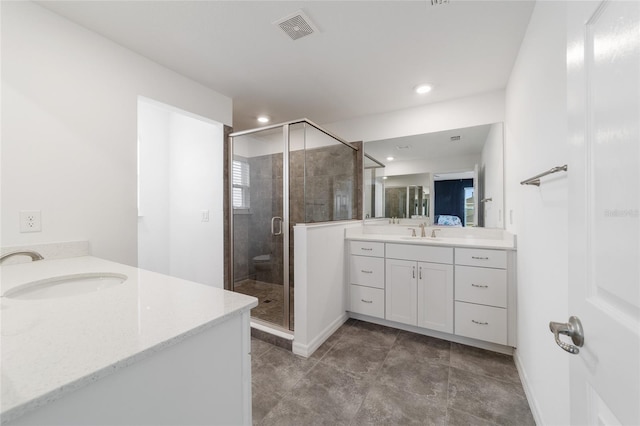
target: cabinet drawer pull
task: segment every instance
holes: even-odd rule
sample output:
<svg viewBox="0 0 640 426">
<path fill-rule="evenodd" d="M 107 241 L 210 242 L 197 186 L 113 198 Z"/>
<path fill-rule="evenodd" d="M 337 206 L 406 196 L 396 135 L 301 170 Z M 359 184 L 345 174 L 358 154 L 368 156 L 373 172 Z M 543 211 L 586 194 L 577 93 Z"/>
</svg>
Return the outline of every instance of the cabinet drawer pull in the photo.
<svg viewBox="0 0 640 426">
<path fill-rule="evenodd" d="M 479 325 L 488 325 L 488 322 L 480 322 L 475 320 L 471 320 L 471 322 Z"/>
<path fill-rule="evenodd" d="M 472 283 L 471 285 L 472 287 L 481 288 L 487 288 L 490 286 L 486 285 L 480 285 Z"/>
<path fill-rule="evenodd" d="M 415 274 L 416 270 L 415 265 L 412 269 L 412 278 L 415 278 L 416 276 Z"/>
<path fill-rule="evenodd" d="M 372 251 L 373 249 L 374 248 L 369 248 L 361 247 L 361 250 L 368 251 Z"/>
<path fill-rule="evenodd" d="M 474 256 L 470 256 L 473 258 L 471 259 L 482 260 L 489 260 L 489 257 Z"/>
<path fill-rule="evenodd" d="M 370 274 L 374 272 L 370 270 L 369 270 L 361 270 L 362 273 L 365 273 Z"/>
<path fill-rule="evenodd" d="M 362 302 L 371 304 L 372 303 L 374 302 L 371 300 L 369 300 L 361 299 Z"/>
</svg>

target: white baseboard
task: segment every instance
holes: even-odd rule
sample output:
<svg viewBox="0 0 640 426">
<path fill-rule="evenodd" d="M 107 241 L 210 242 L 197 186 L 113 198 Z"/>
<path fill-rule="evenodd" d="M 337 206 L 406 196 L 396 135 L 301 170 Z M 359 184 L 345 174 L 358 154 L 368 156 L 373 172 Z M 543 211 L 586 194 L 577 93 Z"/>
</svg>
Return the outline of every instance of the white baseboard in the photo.
<svg viewBox="0 0 640 426">
<path fill-rule="evenodd" d="M 522 383 L 523 388 L 535 422 L 538 425 L 544 425 L 537 402 L 533 394 L 527 374 L 522 365 L 518 350 L 515 348 L 513 355 L 515 364 Z"/>
<path fill-rule="evenodd" d="M 337 330 L 347 321 L 349 317 L 346 312 L 337 318 L 318 335 L 307 344 L 303 344 L 298 342 L 294 339 L 292 346 L 292 353 L 305 357 L 309 357 Z"/>
</svg>

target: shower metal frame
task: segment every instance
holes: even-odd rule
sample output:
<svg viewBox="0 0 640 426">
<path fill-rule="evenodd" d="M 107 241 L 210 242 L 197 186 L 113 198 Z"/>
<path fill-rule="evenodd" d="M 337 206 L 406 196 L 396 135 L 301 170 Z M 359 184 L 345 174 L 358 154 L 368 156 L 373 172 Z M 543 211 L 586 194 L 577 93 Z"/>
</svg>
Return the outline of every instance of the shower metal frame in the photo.
<svg viewBox="0 0 640 426">
<path fill-rule="evenodd" d="M 289 231 L 290 207 L 289 187 L 290 133 L 290 125 L 305 123 L 340 142 L 355 151 L 359 150 L 346 141 L 305 118 L 281 123 L 242 131 L 233 132 L 228 135 L 228 156 L 227 160 L 229 173 L 231 174 L 234 151 L 234 137 L 242 136 L 282 127 L 283 131 L 283 186 L 283 216 L 282 220 L 283 238 L 283 315 L 283 324 L 274 324 L 263 320 L 259 322 L 288 333 L 293 332 L 290 328 L 290 278 L 289 274 L 290 264 L 290 235 Z M 233 179 L 228 178 L 229 206 L 229 280 L 230 290 L 234 291 L 235 276 L 234 271 L 234 226 L 233 191 Z"/>
</svg>

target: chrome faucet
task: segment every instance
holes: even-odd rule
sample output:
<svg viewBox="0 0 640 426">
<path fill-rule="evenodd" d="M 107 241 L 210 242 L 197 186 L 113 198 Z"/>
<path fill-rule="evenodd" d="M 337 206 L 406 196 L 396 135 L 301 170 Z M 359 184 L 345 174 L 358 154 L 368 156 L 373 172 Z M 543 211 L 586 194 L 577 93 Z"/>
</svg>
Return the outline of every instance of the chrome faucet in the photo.
<svg viewBox="0 0 640 426">
<path fill-rule="evenodd" d="M 426 223 L 423 223 L 419 224 L 419 226 L 421 229 L 421 236 L 422 238 L 426 237 L 426 234 L 425 229 Z"/>
<path fill-rule="evenodd" d="M 416 229 L 414 228 L 407 228 L 407 229 L 412 231 L 412 235 L 411 235 L 412 237 L 416 237 Z"/>
<path fill-rule="evenodd" d="M 437 238 L 436 231 L 440 231 L 440 229 L 433 229 L 431 234 L 431 238 Z"/>
<path fill-rule="evenodd" d="M 0 256 L 0 263 L 1 263 L 5 260 L 11 257 L 20 255 L 27 256 L 31 257 L 32 261 L 34 261 L 43 260 L 44 258 L 42 255 L 35 251 L 31 250 L 25 250 L 23 251 L 16 251 L 4 254 L 5 255 Z"/>
</svg>

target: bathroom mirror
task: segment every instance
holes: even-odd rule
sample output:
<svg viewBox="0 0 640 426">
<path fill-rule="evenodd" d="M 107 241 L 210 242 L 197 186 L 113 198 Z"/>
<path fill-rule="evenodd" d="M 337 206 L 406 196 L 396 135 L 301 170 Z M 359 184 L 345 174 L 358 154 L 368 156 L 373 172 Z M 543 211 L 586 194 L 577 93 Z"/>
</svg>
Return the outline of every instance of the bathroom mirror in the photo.
<svg viewBox="0 0 640 426">
<path fill-rule="evenodd" d="M 396 138 L 364 142 L 364 149 L 368 159 L 365 165 L 364 212 L 366 218 L 413 218 L 440 226 L 468 226 L 494 228 L 504 228 L 504 156 L 503 123 L 489 124 Z"/>
</svg>

